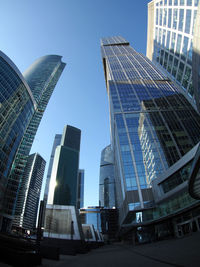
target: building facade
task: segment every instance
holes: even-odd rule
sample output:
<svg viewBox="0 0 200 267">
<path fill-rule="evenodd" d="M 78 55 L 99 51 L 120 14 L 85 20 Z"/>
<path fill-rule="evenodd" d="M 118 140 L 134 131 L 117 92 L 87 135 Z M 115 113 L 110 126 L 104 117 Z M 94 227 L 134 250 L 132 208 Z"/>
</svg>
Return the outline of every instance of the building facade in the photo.
<svg viewBox="0 0 200 267">
<path fill-rule="evenodd" d="M 36 228 L 36 224 L 37 214 L 40 196 L 41 189 L 46 162 L 45 161 L 38 153 L 34 153 L 34 154 L 29 155 L 23 176 L 23 179 L 27 181 L 27 188 L 25 188 L 26 192 L 24 199 L 22 210 L 22 212 L 19 216 L 19 218 L 16 216 L 13 223 L 15 226 L 15 220 L 21 222 L 16 226 L 23 227 L 21 228 L 32 230 Z"/>
<path fill-rule="evenodd" d="M 56 148 L 59 144 L 60 146 L 62 135 L 60 134 L 56 134 L 55 136 L 53 145 L 50 158 L 49 163 L 47 175 L 45 188 L 44 195 L 44 200 L 46 204 L 47 202 L 49 191 L 50 178 L 51 176 L 53 164 L 55 153 Z"/>
<path fill-rule="evenodd" d="M 116 239 L 118 230 L 118 210 L 114 208 L 111 209 L 109 208 L 102 207 L 98 206 L 100 207 L 90 207 L 82 209 L 80 209 L 80 217 L 82 225 L 86 224 L 87 225 L 93 225 L 95 230 L 97 232 L 102 234 L 104 238 L 104 241 Z"/>
<path fill-rule="evenodd" d="M 3 213 L 3 217 L 7 220 L 11 221 L 14 216 L 19 217 L 22 211 L 23 204 L 26 193 L 27 183 L 26 179 L 23 179 L 23 175 L 29 153 L 37 130 L 48 102 L 59 78 L 66 64 L 62 62 L 60 56 L 52 55 L 48 56 L 42 57 L 32 64 L 28 70 L 24 74 L 24 79 L 30 91 L 34 103 L 33 107 L 29 107 L 29 111 L 23 116 L 24 123 L 26 122 L 21 140 L 13 159 L 11 165 L 9 172 L 7 173 L 8 181 L 5 195 L 3 205 L 4 206 Z M 19 221 L 15 220 L 15 221 L 19 226 Z M 20 100 L 21 95 L 17 96 Z M 31 112 L 31 116 L 29 116 L 29 112 Z M 26 121 L 27 117 L 30 119 Z M 8 225 L 8 222 L 5 223 Z"/>
<path fill-rule="evenodd" d="M 135 51 L 124 38 L 120 37 L 103 38 L 101 44 L 103 63 L 107 90 L 109 99 L 111 124 L 111 144 L 114 154 L 115 164 L 116 205 L 119 209 L 119 220 L 121 227 L 131 221 L 141 222 L 144 211 L 151 214 L 151 210 L 155 203 L 152 190 L 152 182 L 183 156 L 199 142 L 200 138 L 199 130 L 200 124 L 200 117 L 189 102 L 180 92 L 176 84 L 174 83 L 143 55 Z"/>
<path fill-rule="evenodd" d="M 111 208 L 115 207 L 115 190 L 114 171 L 114 157 L 113 152 L 111 148 L 111 144 L 105 148 L 103 150 L 101 154 L 100 170 L 99 185 L 99 205 L 103 207 Z"/>
<path fill-rule="evenodd" d="M 78 174 L 78 189 L 77 204 L 77 209 L 83 208 L 84 206 L 84 173 L 85 173 L 83 169 L 79 169 Z"/>
<path fill-rule="evenodd" d="M 80 216 L 81 224 L 86 224 L 93 225 L 95 230 L 99 230 L 97 231 L 102 232 L 101 223 L 101 207 L 86 207 L 88 208 L 80 209 Z"/>
<path fill-rule="evenodd" d="M 80 129 L 68 125 L 64 127 L 62 138 L 60 145 L 56 147 L 55 154 L 52 171 L 48 200 L 48 204 L 61 205 L 69 205 L 76 206 L 77 204 L 78 177 L 79 163 L 79 159 L 80 143 L 81 133 Z"/>
<path fill-rule="evenodd" d="M 6 189 L 8 182 L 8 178 L 11 168 L 13 162 L 27 126 L 30 120 L 33 115 L 36 108 L 36 102 L 29 86 L 20 72 L 13 62 L 2 52 L 0 52 L 0 103 L 0 149 L 0 230 L 4 224 L 4 230 L 6 230 L 8 218 L 4 217 L 3 214 L 4 202 Z"/>
<path fill-rule="evenodd" d="M 199 0 L 166 0 L 162 1 L 158 0 L 153 0 L 148 5 L 148 26 L 147 49 L 147 57 L 163 70 L 171 79 L 176 81 L 179 85 L 179 89 L 196 108 L 200 110 L 199 78 L 200 54 L 200 43 L 199 45 L 200 35 L 199 27 L 200 21 L 200 9 Z"/>
</svg>

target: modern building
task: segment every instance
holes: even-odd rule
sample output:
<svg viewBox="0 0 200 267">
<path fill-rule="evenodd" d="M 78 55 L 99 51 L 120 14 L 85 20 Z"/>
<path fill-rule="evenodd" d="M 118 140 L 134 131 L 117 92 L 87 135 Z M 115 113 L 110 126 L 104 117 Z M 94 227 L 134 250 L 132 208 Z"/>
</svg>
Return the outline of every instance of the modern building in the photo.
<svg viewBox="0 0 200 267">
<path fill-rule="evenodd" d="M 83 169 L 79 169 L 78 174 L 78 190 L 77 205 L 77 209 L 83 208 L 84 206 L 84 171 Z"/>
<path fill-rule="evenodd" d="M 99 205 L 104 207 L 111 208 L 115 207 L 115 190 L 114 171 L 114 157 L 113 152 L 111 148 L 111 144 L 105 148 L 103 150 L 101 154 L 100 170 L 99 185 Z"/>
<path fill-rule="evenodd" d="M 124 38 L 119 37 L 102 38 L 101 44 L 103 64 L 110 109 L 111 139 L 111 145 L 114 155 L 114 159 L 116 194 L 116 206 L 119 210 L 119 221 L 121 229 L 126 229 L 133 224 L 137 225 L 150 218 L 152 224 L 152 210 L 155 206 L 155 202 L 152 187 L 153 181 L 159 177 L 178 161 L 198 143 L 200 139 L 200 117 L 192 106 L 179 90 L 179 87 L 164 74 L 147 58 L 143 55 L 135 51 Z"/>
<path fill-rule="evenodd" d="M 192 164 L 190 172 L 189 179 L 188 187 L 190 196 L 195 199 L 200 200 L 200 145 L 198 145 L 198 148 L 196 152 L 195 157 Z"/>
<path fill-rule="evenodd" d="M 20 72 L 13 62 L 2 52 L 0 52 L 0 103 L 1 101 L 0 108 L 0 229 L 5 230 L 6 230 L 7 226 L 7 218 L 3 214 L 4 203 L 5 193 L 8 182 L 8 178 L 11 168 L 13 162 L 27 126 L 30 120 L 33 115 L 36 108 L 36 102 L 29 86 Z M 5 227 L 2 229 L 2 225 Z"/>
<path fill-rule="evenodd" d="M 115 208 L 102 208 L 100 213 L 101 215 L 101 228 L 102 232 L 101 233 L 103 236 L 105 241 L 108 240 L 115 240 L 119 237 L 117 236 L 119 228 L 118 223 L 118 210 Z"/>
<path fill-rule="evenodd" d="M 151 60 L 166 73 L 169 78 L 176 81 L 179 85 L 179 89 L 187 98 L 200 111 L 200 98 L 199 85 L 200 77 L 199 73 L 200 59 L 200 32 L 199 28 L 200 20 L 200 9 L 199 0 L 166 0 L 162 1 L 158 0 L 153 0 L 148 5 L 148 26 L 147 49 L 147 57 Z"/>
<path fill-rule="evenodd" d="M 86 208 L 80 209 L 80 216 L 81 224 L 84 224 L 93 225 L 95 230 L 100 232 L 100 233 L 102 232 L 101 225 L 101 208 L 103 207 L 88 207 Z"/>
<path fill-rule="evenodd" d="M 45 244 L 48 246 L 54 244 L 54 246 L 59 247 L 62 254 L 64 254 L 66 242 L 65 244 L 64 240 L 84 240 L 84 236 L 77 209 L 73 206 L 65 205 L 55 205 L 47 204 L 46 207 L 45 220 L 44 227 L 43 240 L 43 244 Z"/>
<path fill-rule="evenodd" d="M 56 55 L 48 55 L 40 58 L 30 66 L 30 68 L 22 76 L 12 62 L 7 59 L 3 59 L 2 73 L 10 75 L 4 82 L 5 90 L 4 97 L 11 102 L 11 105 L 16 105 L 16 111 L 10 106 L 6 109 L 11 112 L 9 116 L 11 116 L 9 121 L 8 117 L 4 117 L 4 124 L 7 123 L 12 131 L 9 141 L 7 141 L 7 154 L 10 155 L 9 162 L 6 164 L 7 159 L 3 156 L 6 166 L 8 166 L 6 172 L 2 169 L 6 176 L 7 181 L 6 190 L 4 194 L 3 207 L 2 214 L 4 219 L 2 228 L 10 228 L 12 220 L 15 214 L 18 218 L 21 213 L 26 193 L 27 184 L 27 180 L 23 179 L 23 175 L 27 160 L 35 135 L 44 112 L 52 93 L 61 74 L 66 64 L 61 61 L 61 57 Z M 9 131 L 9 127 L 7 132 L 2 133 L 5 137 Z M 15 78 L 15 86 L 11 77 Z M 6 148 L 5 146 L 4 151 L 6 152 Z"/>
<path fill-rule="evenodd" d="M 52 173 L 53 161 L 54 161 L 55 151 L 57 146 L 60 145 L 62 136 L 61 134 L 56 134 L 55 136 L 53 145 L 50 158 L 49 163 L 47 175 L 45 188 L 44 195 L 44 200 L 46 205 L 47 202 L 49 191 L 50 178 Z"/>
<path fill-rule="evenodd" d="M 51 178 L 50 185 L 48 200 L 48 204 L 61 205 L 70 205 L 75 206 L 77 205 L 78 183 L 79 158 L 81 132 L 80 129 L 68 125 L 64 127 L 62 138 L 60 145 L 56 147 L 53 165 Z"/>
<path fill-rule="evenodd" d="M 111 240 L 116 239 L 118 230 L 118 210 L 115 208 L 111 208 L 113 209 L 101 207 L 100 206 L 98 207 L 91 207 L 80 209 L 80 219 L 83 226 L 86 225 L 93 225 L 95 231 L 103 235 L 105 241 L 107 240 Z"/>
<path fill-rule="evenodd" d="M 21 228 L 26 229 L 32 230 L 36 228 L 36 222 L 39 203 L 40 197 L 41 188 L 43 180 L 44 172 L 46 163 L 44 159 L 37 153 L 36 153 L 29 155 L 23 176 L 24 176 L 23 179 L 27 181 L 27 188 L 23 188 L 25 189 L 25 195 L 23 204 L 21 214 L 15 217 L 12 225 L 16 225 Z M 20 222 L 19 224 L 17 223 Z"/>
</svg>

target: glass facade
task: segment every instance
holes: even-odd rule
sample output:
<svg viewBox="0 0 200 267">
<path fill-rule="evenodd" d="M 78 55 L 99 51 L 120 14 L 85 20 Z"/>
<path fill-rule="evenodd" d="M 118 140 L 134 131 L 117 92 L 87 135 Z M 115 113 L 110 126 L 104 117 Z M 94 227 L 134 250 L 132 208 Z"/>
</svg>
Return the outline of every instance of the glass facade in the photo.
<svg viewBox="0 0 200 267">
<path fill-rule="evenodd" d="M 111 144 L 105 148 L 104 149 L 101 154 L 100 172 L 99 183 L 99 205 L 103 207 L 111 208 L 115 207 L 115 191 L 114 172 L 114 157 L 113 152 L 111 148 Z"/>
<path fill-rule="evenodd" d="M 46 204 L 47 202 L 49 190 L 49 187 L 50 179 L 52 171 L 53 164 L 55 152 L 57 146 L 60 145 L 62 136 L 61 134 L 56 134 L 55 136 L 53 145 L 50 158 L 48 170 L 47 174 L 46 183 L 44 194 L 44 200 Z"/>
<path fill-rule="evenodd" d="M 78 174 L 78 190 L 77 205 L 77 209 L 83 208 L 84 206 L 84 170 L 79 169 Z"/>
<path fill-rule="evenodd" d="M 24 173 L 24 179 L 28 181 L 27 184 L 28 189 L 25 195 L 22 211 L 20 218 L 20 224 L 19 226 L 25 228 L 23 229 L 28 229 L 32 230 L 36 228 L 36 224 L 37 214 L 40 196 L 40 194 L 43 178 L 46 163 L 45 161 L 39 154 L 35 153 L 35 154 L 30 155 L 27 160 L 27 162 Z"/>
<path fill-rule="evenodd" d="M 61 140 L 61 145 L 57 146 L 55 151 L 55 155 L 53 165 L 51 177 L 48 200 L 48 204 L 61 205 L 71 205 L 76 206 L 77 204 L 78 191 L 77 193 L 78 185 L 79 156 L 80 146 L 81 131 L 77 128 L 68 125 L 65 126 Z"/>
<path fill-rule="evenodd" d="M 112 38 L 102 39 L 101 45 L 103 61 L 110 107 L 112 146 L 114 152 L 115 164 L 115 178 L 117 198 L 117 205 L 120 210 L 120 219 L 121 223 L 129 210 L 140 210 L 151 206 L 153 199 L 151 188 L 151 182 L 163 172 L 176 162 L 196 144 L 199 142 L 200 136 L 199 130 L 200 124 L 200 117 L 191 105 L 179 91 L 176 84 L 170 81 L 166 75 L 159 71 L 147 58 L 130 47 L 128 42 L 121 37 L 110 37 Z"/>
<path fill-rule="evenodd" d="M 164 217 L 175 214 L 176 213 L 198 203 L 199 201 L 192 198 L 188 193 L 189 192 L 183 192 L 178 195 L 178 196 L 171 198 L 168 200 L 162 203 L 157 205 L 155 208 L 146 210 L 139 212 L 133 213 L 133 216 L 129 218 L 131 219 L 126 221 L 126 223 L 131 223 L 135 224 L 142 223 L 146 223 L 158 220 Z M 138 219 L 139 216 L 139 221 Z"/>
<path fill-rule="evenodd" d="M 6 187 L 8 182 L 8 177 L 12 164 L 21 141 L 26 129 L 28 123 L 34 112 L 34 108 L 35 102 L 32 94 L 29 87 L 21 74 L 17 68 L 11 60 L 4 54 L 0 51 L 0 213 L 2 213 Z M 0 226 L 1 224 L 1 218 L 0 220 Z"/>
<path fill-rule="evenodd" d="M 34 109 L 27 123 L 19 146 L 14 158 L 10 172 L 8 174 L 9 178 L 4 201 L 4 212 L 5 216 L 15 216 L 15 221 L 16 225 L 19 225 L 20 219 L 21 214 L 25 195 L 27 191 L 27 180 L 23 178 L 23 175 L 29 153 L 37 130 L 48 102 L 59 78 L 65 66 L 65 63 L 62 63 L 60 56 L 50 55 L 41 58 L 31 65 L 29 69 L 24 73 L 24 77 L 26 81 L 28 87 L 34 100 Z M 23 120 L 26 118 L 24 115 Z"/>
<path fill-rule="evenodd" d="M 100 231 L 98 232 L 102 232 L 101 225 L 101 208 L 97 207 L 89 207 L 85 209 L 80 209 L 80 213 L 81 223 L 84 224 L 92 224 L 94 227 L 94 229 Z"/>
<path fill-rule="evenodd" d="M 175 80 L 180 86 L 180 88 L 191 103 L 195 103 L 194 87 L 193 83 L 192 70 L 193 36 L 197 13 L 199 1 L 193 1 L 195 0 L 187 1 L 167 1 L 153 0 L 154 10 L 154 22 L 151 26 L 155 30 L 148 33 L 153 35 L 153 55 L 148 57 L 151 59 L 160 67 L 165 71 L 170 78 Z M 146 46 L 150 46 L 149 42 Z"/>
<path fill-rule="evenodd" d="M 189 174 L 191 169 L 192 163 L 192 161 L 188 162 L 183 168 L 176 172 L 167 179 L 161 183 L 160 184 L 164 193 L 166 193 L 172 190 L 184 182 L 189 179 Z"/>
</svg>

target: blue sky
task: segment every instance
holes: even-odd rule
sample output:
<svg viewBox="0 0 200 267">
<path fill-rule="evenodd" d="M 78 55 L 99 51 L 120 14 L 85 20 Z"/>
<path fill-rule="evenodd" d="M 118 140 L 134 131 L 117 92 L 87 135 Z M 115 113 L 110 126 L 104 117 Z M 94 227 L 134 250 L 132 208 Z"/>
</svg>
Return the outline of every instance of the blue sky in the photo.
<svg viewBox="0 0 200 267">
<path fill-rule="evenodd" d="M 68 124 L 82 129 L 80 160 L 80 168 L 85 169 L 85 206 L 98 205 L 98 190 L 100 157 L 102 149 L 110 143 L 109 110 L 100 51 L 100 38 L 109 36 L 122 35 L 139 52 L 146 53 L 147 22 L 147 6 L 148 0 L 16 0 L 0 0 L 1 13 L 0 20 L 0 48 L 17 66 L 22 73 L 36 58 L 49 54 L 63 55 L 63 60 L 67 64 L 51 98 L 44 115 L 37 133 L 31 152 L 38 152 L 47 162 L 47 168 L 55 134 L 62 133 L 63 127 Z M 46 181 L 46 172 L 43 180 Z"/>
</svg>

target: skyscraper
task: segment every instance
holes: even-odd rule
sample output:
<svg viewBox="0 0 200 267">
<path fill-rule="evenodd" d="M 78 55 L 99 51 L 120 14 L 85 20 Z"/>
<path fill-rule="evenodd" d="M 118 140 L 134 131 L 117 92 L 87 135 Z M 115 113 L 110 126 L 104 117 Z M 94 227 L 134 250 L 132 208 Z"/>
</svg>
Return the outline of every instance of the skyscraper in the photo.
<svg viewBox="0 0 200 267">
<path fill-rule="evenodd" d="M 27 181 L 27 188 L 25 188 L 26 192 L 21 212 L 22 213 L 17 216 L 16 215 L 14 220 L 13 225 L 17 224 L 16 225 L 25 229 L 34 229 L 36 226 L 36 221 L 39 202 L 41 189 L 43 178 L 46 163 L 45 160 L 37 153 L 35 153 L 28 156 L 27 163 L 24 171 L 23 178 L 23 179 Z"/>
<path fill-rule="evenodd" d="M 60 145 L 56 147 L 51 177 L 49 195 L 48 200 L 48 204 L 63 205 L 69 205 L 76 206 L 77 204 L 78 175 L 79 163 L 80 140 L 81 136 L 81 131 L 77 128 L 68 125 L 64 127 L 62 138 Z"/>
<path fill-rule="evenodd" d="M 122 37 L 102 38 L 101 44 L 103 63 L 107 90 L 109 99 L 111 124 L 111 146 L 114 152 L 114 156 L 116 195 L 116 203 L 119 210 L 119 216 L 120 224 L 126 223 L 126 219 L 133 220 L 136 216 L 140 220 L 143 210 L 147 209 L 153 206 L 153 198 L 151 186 L 153 180 L 175 163 L 195 145 L 200 141 L 200 118 L 192 106 L 180 92 L 176 85 L 153 64 L 147 58 L 130 47 L 128 42 Z"/>
<path fill-rule="evenodd" d="M 198 85 L 200 77 L 198 72 L 200 60 L 200 55 L 199 51 L 200 46 L 199 41 L 200 35 L 199 31 L 200 15 L 200 9 L 199 0 L 174 0 L 176 1 L 168 0 L 163 1 L 157 0 L 153 0 L 148 5 L 148 27 L 147 50 L 147 57 L 164 70 L 170 79 L 174 79 L 180 86 L 179 89 L 187 98 L 192 104 L 197 105 L 197 107 L 200 111 L 200 95 Z"/>
<path fill-rule="evenodd" d="M 4 54 L 0 52 L 0 110 L 0 230 L 3 222 L 3 203 L 5 195 L 6 185 L 7 187 L 9 173 L 18 148 L 25 132 L 27 126 L 36 108 L 36 102 L 34 98 L 30 88 L 22 75 L 18 69 L 12 61 Z M 7 221 L 5 218 L 5 226 Z"/>
<path fill-rule="evenodd" d="M 23 178 L 23 174 L 27 159 L 29 153 L 37 130 L 42 117 L 49 100 L 59 78 L 66 64 L 62 62 L 60 56 L 52 55 L 48 55 L 40 58 L 30 66 L 30 67 L 24 74 L 24 80 L 30 92 L 29 93 L 32 97 L 34 105 L 34 110 L 33 105 L 29 108 L 27 113 L 24 117 L 24 123 L 26 122 L 22 133 L 22 137 L 14 155 L 12 162 L 11 161 L 12 166 L 10 170 L 7 174 L 8 182 L 4 199 L 4 216 L 5 220 L 10 220 L 14 215 L 19 216 L 21 212 L 26 192 L 25 188 L 27 188 L 27 180 Z M 20 100 L 21 95 L 17 96 Z M 5 222 L 7 225 L 8 221 Z M 29 116 L 30 111 L 31 115 Z"/>
<path fill-rule="evenodd" d="M 84 206 L 84 171 L 83 169 L 79 169 L 78 174 L 78 189 L 77 204 L 77 209 L 83 208 Z"/>
<path fill-rule="evenodd" d="M 99 185 L 99 205 L 103 207 L 111 208 L 115 207 L 115 191 L 114 172 L 114 157 L 113 152 L 111 148 L 111 144 L 105 148 L 103 150 L 101 154 L 100 170 Z"/>
<path fill-rule="evenodd" d="M 56 148 L 59 144 L 60 146 L 62 135 L 60 134 L 56 134 L 55 136 L 53 145 L 50 158 L 48 170 L 47 174 L 46 183 L 44 194 L 44 200 L 46 204 L 47 202 L 49 190 L 50 179 L 52 171 L 53 164 L 55 153 Z"/>
</svg>

